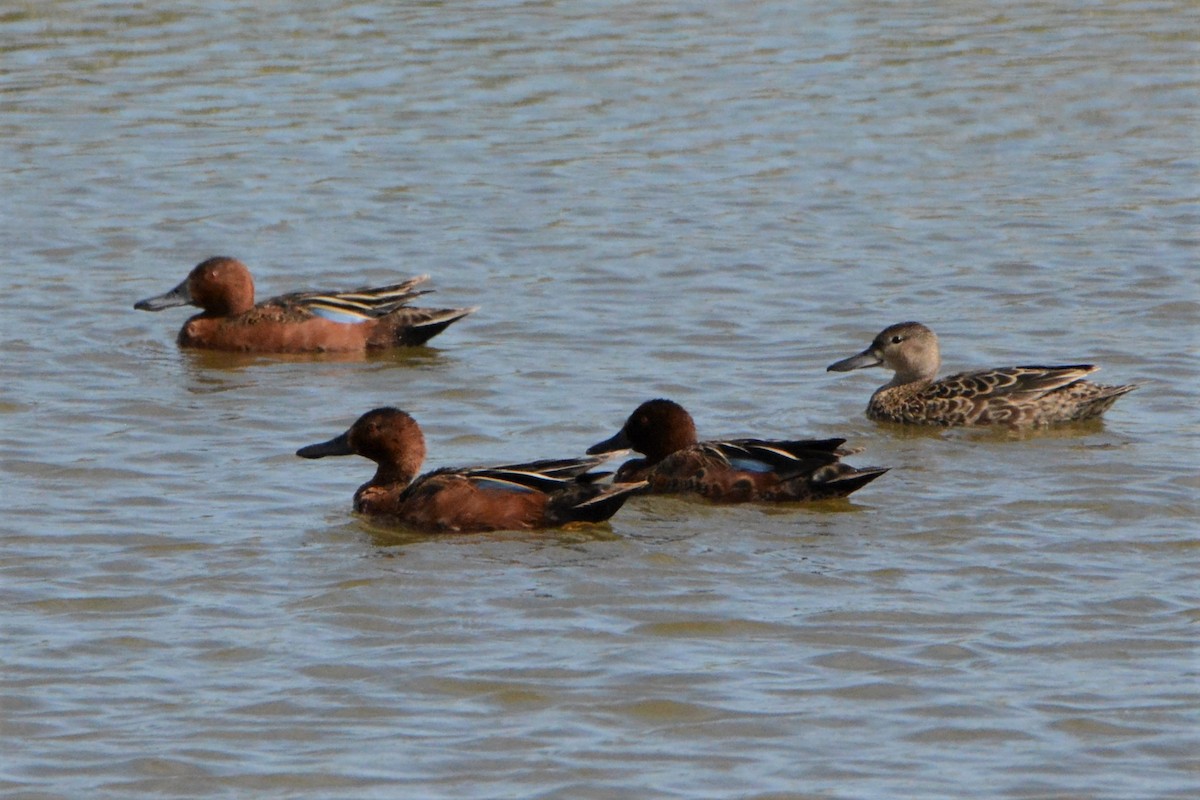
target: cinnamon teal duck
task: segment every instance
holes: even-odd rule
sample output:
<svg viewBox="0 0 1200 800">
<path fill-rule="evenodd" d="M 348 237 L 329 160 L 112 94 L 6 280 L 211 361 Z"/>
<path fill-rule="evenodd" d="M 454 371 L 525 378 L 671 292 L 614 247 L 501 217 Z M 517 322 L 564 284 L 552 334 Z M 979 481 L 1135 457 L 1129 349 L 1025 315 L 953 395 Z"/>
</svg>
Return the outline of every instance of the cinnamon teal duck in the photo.
<svg viewBox="0 0 1200 800">
<path fill-rule="evenodd" d="M 429 533 L 472 532 L 560 527 L 572 523 L 600 523 L 612 517 L 630 495 L 645 487 L 642 482 L 599 483 L 608 473 L 590 473 L 604 458 L 570 458 L 497 466 L 440 469 L 417 476 L 426 454 L 424 437 L 414 418 L 399 409 L 384 406 L 363 414 L 346 432 L 328 441 L 303 447 L 295 453 L 302 458 L 316 459 L 328 456 L 360 455 L 377 463 L 375 475 L 354 493 L 354 510 L 383 523 L 393 523 L 411 530 Z"/>
<path fill-rule="evenodd" d="M 474 308 L 427 309 L 408 306 L 410 300 L 428 292 L 415 288 L 429 278 L 423 275 L 394 285 L 340 292 L 295 292 L 255 304 L 254 282 L 246 265 L 235 259 L 219 255 L 199 263 L 182 283 L 166 293 L 137 302 L 134 309 L 156 311 L 182 305 L 198 306 L 203 311 L 186 321 L 177 338 L 181 347 L 231 351 L 270 353 L 361 352 L 401 346 L 421 345 L 456 321 L 478 309 Z"/>
<path fill-rule="evenodd" d="M 863 352 L 830 365 L 826 370 L 840 372 L 882 365 L 895 373 L 891 381 L 873 392 L 866 411 L 868 418 L 880 421 L 919 425 L 954 426 L 1006 426 L 1016 428 L 1030 428 L 1092 419 L 1101 415 L 1122 395 L 1139 388 L 1135 385 L 1100 385 L 1082 379 L 1099 369 L 1095 365 L 1023 366 L 959 373 L 937 380 L 940 361 L 938 338 L 931 329 L 917 322 L 905 322 L 886 327 Z"/>
<path fill-rule="evenodd" d="M 729 503 L 764 501 L 807 501 L 847 496 L 888 471 L 884 468 L 854 468 L 839 459 L 850 452 L 842 449 L 845 439 L 793 440 L 740 439 L 699 442 L 693 418 L 681 405 L 665 398 L 644 402 L 632 413 L 616 435 L 587 449 L 589 455 L 632 448 L 646 457 L 628 461 L 619 468 L 615 480 L 619 482 L 647 481 L 649 494 L 695 494 L 716 502 Z"/>
</svg>

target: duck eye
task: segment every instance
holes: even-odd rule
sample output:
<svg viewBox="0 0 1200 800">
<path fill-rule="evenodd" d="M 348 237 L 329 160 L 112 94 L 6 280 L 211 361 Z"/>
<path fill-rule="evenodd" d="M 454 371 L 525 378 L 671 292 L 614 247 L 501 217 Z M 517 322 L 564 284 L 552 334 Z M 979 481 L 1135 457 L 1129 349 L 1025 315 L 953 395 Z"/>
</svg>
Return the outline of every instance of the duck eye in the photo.
<svg viewBox="0 0 1200 800">
<path fill-rule="evenodd" d="M 894 335 L 891 339 L 891 344 L 898 344 L 904 341 L 904 337 L 900 335 Z"/>
</svg>

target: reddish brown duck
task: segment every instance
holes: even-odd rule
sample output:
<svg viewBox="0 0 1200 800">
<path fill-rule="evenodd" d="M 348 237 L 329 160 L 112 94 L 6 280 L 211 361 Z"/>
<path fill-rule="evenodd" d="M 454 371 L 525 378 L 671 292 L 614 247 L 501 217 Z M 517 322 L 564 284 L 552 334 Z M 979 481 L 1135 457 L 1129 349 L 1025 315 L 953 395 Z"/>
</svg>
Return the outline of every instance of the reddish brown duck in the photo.
<svg viewBox="0 0 1200 800">
<path fill-rule="evenodd" d="M 445 468 L 418 475 L 425 456 L 425 440 L 415 419 L 399 409 L 384 406 L 362 415 L 346 432 L 328 441 L 300 448 L 297 455 L 311 460 L 328 456 L 360 455 L 377 463 L 376 475 L 354 493 L 354 509 L 382 523 L 392 523 L 411 530 L 430 533 L 473 532 L 560 527 L 572 523 L 599 523 L 612 517 L 630 495 L 645 487 L 641 482 L 606 484 L 597 481 L 609 474 L 588 472 L 606 459 L 596 458 L 572 458 L 488 467 Z"/>
<path fill-rule="evenodd" d="M 475 308 L 428 309 L 408 306 L 410 300 L 427 292 L 415 288 L 429 278 L 423 275 L 398 284 L 338 292 L 295 292 L 255 303 L 254 283 L 246 265 L 235 259 L 219 255 L 199 263 L 179 285 L 166 293 L 139 301 L 133 308 L 155 312 L 175 306 L 194 305 L 203 311 L 187 320 L 178 334 L 179 346 L 215 350 L 269 353 L 364 352 L 402 346 L 421 345 L 456 321 L 473 312 Z"/>
<path fill-rule="evenodd" d="M 633 412 L 616 435 L 587 449 L 590 455 L 632 448 L 646 457 L 625 462 L 618 471 L 616 481 L 648 481 L 647 492 L 657 494 L 693 494 L 722 503 L 818 500 L 846 496 L 888 471 L 884 468 L 855 468 L 840 461 L 845 439 L 791 440 L 742 439 L 698 442 L 694 420 L 682 406 L 664 398 L 644 402 Z"/>
</svg>

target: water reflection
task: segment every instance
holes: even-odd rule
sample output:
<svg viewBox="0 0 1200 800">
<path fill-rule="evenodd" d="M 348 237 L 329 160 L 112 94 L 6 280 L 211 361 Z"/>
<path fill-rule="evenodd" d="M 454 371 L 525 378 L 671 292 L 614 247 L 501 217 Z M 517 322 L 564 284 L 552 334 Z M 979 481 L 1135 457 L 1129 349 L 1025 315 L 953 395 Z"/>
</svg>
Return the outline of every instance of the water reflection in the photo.
<svg viewBox="0 0 1200 800">
<path fill-rule="evenodd" d="M 1195 794 L 1196 698 L 1180 685 L 1194 671 L 1197 550 L 1195 295 L 1195 32 L 1189 3 L 1022 4 L 717 2 L 689 10 L 654 1 L 620 6 L 470 3 L 225 3 L 218 15 L 63 0 L 3 12 L 6 290 L 0 297 L 4 376 L 0 598 L 6 602 L 0 726 L 6 734 L 4 790 L 15 795 L 291 796 L 468 797 L 962 796 L 1181 797 Z M 374 528 L 351 514 L 351 494 L 370 471 L 362 462 L 314 471 L 291 454 L 379 404 L 407 407 L 429 428 L 436 466 L 580 452 L 638 402 L 661 393 L 695 408 L 713 434 L 842 436 L 891 472 L 851 501 L 802 507 L 719 507 L 677 498 L 635 498 L 607 526 L 575 531 L 430 537 Z M 337 264 L 354 274 L 432 273 L 455 305 L 485 304 L 486 317 L 440 336 L 436 347 L 357 356 L 263 356 L 177 350 L 177 325 L 127 308 L 148 274 L 175 283 L 179 253 L 222 251 L 298 270 L 262 276 L 267 285 L 336 285 Z M 1008 363 L 1005 352 L 1078 353 L 1082 341 L 1116 379 L 1144 384 L 1099 422 L 1045 431 L 914 429 L 872 424 L 863 415 L 870 382 L 827 379 L 822 370 L 874 320 L 923 318 L 958 343 L 961 364 Z"/>
<path fill-rule="evenodd" d="M 425 367 L 437 364 L 442 357 L 442 348 L 421 346 L 419 347 L 393 348 L 377 351 L 311 353 L 301 354 L 265 354 L 196 349 L 181 349 L 186 366 L 192 374 L 200 374 L 210 371 L 234 371 L 254 367 L 278 364 L 322 364 L 359 363 L 364 362 L 380 365 L 394 365 L 400 367 Z"/>
</svg>

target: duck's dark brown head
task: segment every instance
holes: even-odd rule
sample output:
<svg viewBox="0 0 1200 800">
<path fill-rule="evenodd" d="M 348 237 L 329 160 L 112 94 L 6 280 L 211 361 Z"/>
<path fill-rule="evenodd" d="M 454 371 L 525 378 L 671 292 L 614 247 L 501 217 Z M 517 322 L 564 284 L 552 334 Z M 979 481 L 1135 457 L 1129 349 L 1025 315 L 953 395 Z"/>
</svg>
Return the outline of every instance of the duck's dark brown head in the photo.
<svg viewBox="0 0 1200 800">
<path fill-rule="evenodd" d="M 673 453 L 697 443 L 697 436 L 694 421 L 689 413 L 679 404 L 667 399 L 654 399 L 642 403 L 629 417 L 619 432 L 612 437 L 589 448 L 587 454 L 611 452 L 624 449 L 632 449 L 645 455 L 648 463 L 654 464 Z"/>
<path fill-rule="evenodd" d="M 248 268 L 235 258 L 217 256 L 205 260 L 192 269 L 187 278 L 169 292 L 142 300 L 133 307 L 138 310 L 158 311 L 168 308 L 189 304 L 199 307 L 211 316 L 231 316 L 245 312 L 254 307 L 254 284 Z"/>
<path fill-rule="evenodd" d="M 417 475 L 423 462 L 426 451 L 423 435 L 416 421 L 404 411 L 391 407 L 381 407 L 365 413 L 344 433 L 328 441 L 303 447 L 295 453 L 300 457 L 314 459 L 329 456 L 360 455 L 373 461 L 380 466 L 375 480 L 387 480 L 408 483 Z"/>
</svg>

